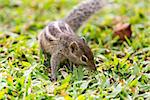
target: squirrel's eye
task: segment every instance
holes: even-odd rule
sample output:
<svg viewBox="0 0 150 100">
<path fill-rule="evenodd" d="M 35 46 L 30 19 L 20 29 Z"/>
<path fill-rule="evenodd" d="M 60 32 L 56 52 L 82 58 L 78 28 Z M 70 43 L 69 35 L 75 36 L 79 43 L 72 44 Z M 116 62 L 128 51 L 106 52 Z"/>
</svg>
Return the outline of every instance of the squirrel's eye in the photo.
<svg viewBox="0 0 150 100">
<path fill-rule="evenodd" d="M 84 54 L 81 59 L 82 59 L 83 62 L 87 62 L 88 59 L 87 58 Z"/>
</svg>

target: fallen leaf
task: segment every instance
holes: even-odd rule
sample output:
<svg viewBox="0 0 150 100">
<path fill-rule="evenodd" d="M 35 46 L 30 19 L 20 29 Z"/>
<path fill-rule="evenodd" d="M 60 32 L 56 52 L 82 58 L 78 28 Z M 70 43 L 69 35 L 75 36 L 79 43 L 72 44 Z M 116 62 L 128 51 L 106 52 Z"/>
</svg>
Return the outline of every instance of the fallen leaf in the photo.
<svg viewBox="0 0 150 100">
<path fill-rule="evenodd" d="M 125 37 L 130 38 L 132 34 L 131 25 L 132 24 L 126 23 L 122 24 L 124 23 L 118 23 L 114 28 L 114 36 L 119 36 L 120 39 L 124 41 L 125 39 Z"/>
</svg>

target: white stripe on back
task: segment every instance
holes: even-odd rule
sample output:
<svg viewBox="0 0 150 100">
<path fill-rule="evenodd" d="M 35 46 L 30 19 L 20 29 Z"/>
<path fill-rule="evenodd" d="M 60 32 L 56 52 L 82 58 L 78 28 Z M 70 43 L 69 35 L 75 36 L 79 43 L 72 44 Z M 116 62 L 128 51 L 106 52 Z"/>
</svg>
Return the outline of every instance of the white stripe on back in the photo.
<svg viewBox="0 0 150 100">
<path fill-rule="evenodd" d="M 54 26 L 61 32 L 59 33 L 63 33 L 61 29 L 59 27 L 59 21 L 58 21 L 54 23 Z"/>
<path fill-rule="evenodd" d="M 66 32 L 70 34 L 74 32 L 70 29 L 70 28 L 68 24 L 65 23 L 65 26 L 68 32 Z"/>
<path fill-rule="evenodd" d="M 57 38 L 56 38 L 52 35 L 51 34 L 49 31 L 49 26 L 46 26 L 46 27 L 45 31 L 46 29 L 46 33 L 48 37 L 49 38 L 53 40 L 57 40 Z"/>
</svg>

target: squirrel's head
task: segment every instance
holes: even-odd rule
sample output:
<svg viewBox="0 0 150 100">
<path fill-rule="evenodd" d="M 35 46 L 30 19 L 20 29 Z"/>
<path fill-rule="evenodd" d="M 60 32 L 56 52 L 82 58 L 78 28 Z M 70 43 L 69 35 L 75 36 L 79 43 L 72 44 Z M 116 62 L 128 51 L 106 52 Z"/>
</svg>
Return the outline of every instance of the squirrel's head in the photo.
<svg viewBox="0 0 150 100">
<path fill-rule="evenodd" d="M 96 70 L 96 66 L 95 68 L 93 53 L 92 54 L 91 50 L 87 44 L 86 43 L 84 39 L 79 37 L 76 35 L 75 34 L 70 26 L 66 23 L 62 21 L 61 21 L 54 23 L 54 25 L 59 32 L 61 33 L 60 36 L 61 34 L 60 39 L 61 41 L 58 42 L 63 43 L 63 45 L 66 45 L 67 43 L 67 48 L 66 50 L 68 51 L 64 51 L 64 54 L 69 60 L 78 65 L 78 64 L 82 64 L 87 66 L 91 69 Z"/>
<path fill-rule="evenodd" d="M 68 57 L 69 55 L 68 59 L 72 61 L 74 63 L 78 65 L 79 64 L 80 64 L 84 65 L 93 70 L 96 70 L 96 67 L 94 63 L 94 57 L 92 52 L 91 51 L 91 50 L 87 44 L 84 39 L 80 38 L 80 39 L 75 40 L 70 43 L 69 46 L 69 53 Z"/>
</svg>

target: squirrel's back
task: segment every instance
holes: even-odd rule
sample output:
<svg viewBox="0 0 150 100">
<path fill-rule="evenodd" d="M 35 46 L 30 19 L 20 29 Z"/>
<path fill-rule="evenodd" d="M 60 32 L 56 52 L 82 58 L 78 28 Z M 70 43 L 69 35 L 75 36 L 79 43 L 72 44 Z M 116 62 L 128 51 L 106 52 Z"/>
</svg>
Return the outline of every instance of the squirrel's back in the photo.
<svg viewBox="0 0 150 100">
<path fill-rule="evenodd" d="M 88 20 L 88 18 L 96 12 L 105 5 L 105 0 L 86 0 L 86 1 L 82 3 L 71 11 L 68 16 L 64 18 L 64 21 L 71 27 L 73 31 L 77 31 L 84 22 Z"/>
</svg>

